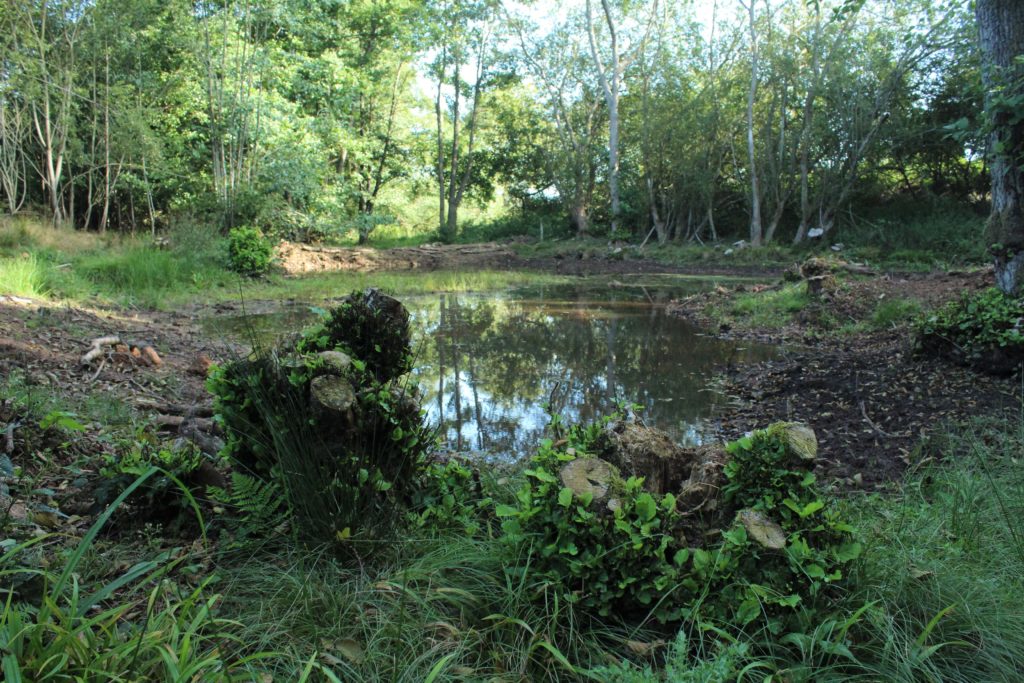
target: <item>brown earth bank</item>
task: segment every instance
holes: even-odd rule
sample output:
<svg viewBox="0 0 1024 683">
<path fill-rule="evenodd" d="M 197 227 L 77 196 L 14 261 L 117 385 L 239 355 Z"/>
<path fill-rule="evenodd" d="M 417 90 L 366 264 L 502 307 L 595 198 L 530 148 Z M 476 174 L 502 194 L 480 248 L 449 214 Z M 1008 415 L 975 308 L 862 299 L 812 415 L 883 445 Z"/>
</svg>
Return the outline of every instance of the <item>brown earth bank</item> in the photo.
<svg viewBox="0 0 1024 683">
<path fill-rule="evenodd" d="M 735 400 L 720 417 L 721 437 L 731 440 L 750 430 L 783 419 L 810 424 L 820 439 L 820 479 L 840 484 L 875 488 L 898 478 L 906 468 L 927 458 L 944 456 L 941 447 L 927 448 L 928 442 L 940 443 L 944 431 L 977 417 L 1015 415 L 1021 410 L 1020 377 L 999 378 L 914 353 L 911 320 L 901 320 L 889 330 L 836 334 L 836 322 L 864 322 L 879 301 L 898 298 L 916 301 L 926 310 L 993 284 L 991 270 L 968 272 L 878 276 L 842 282 L 832 293 L 810 303 L 781 329 L 760 329 L 739 323 L 718 331 L 722 336 L 783 342 L 782 357 L 759 364 L 725 370 L 722 389 Z M 710 312 L 752 288 L 742 286 L 729 290 L 723 288 L 672 303 L 671 312 L 707 325 L 715 322 Z"/>
<path fill-rule="evenodd" d="M 745 265 L 729 266 L 706 264 L 674 265 L 640 257 L 612 244 L 607 250 L 575 249 L 567 242 L 567 251 L 551 256 L 526 258 L 520 255 L 513 249 L 514 242 L 459 245 L 429 244 L 413 247 L 378 249 L 367 247 L 331 247 L 285 242 L 279 244 L 276 251 L 277 261 L 286 274 L 293 275 L 337 271 L 352 272 L 461 270 L 530 270 L 563 275 L 646 274 L 660 273 L 741 275 L 762 274 L 775 275 L 777 270 Z"/>
</svg>

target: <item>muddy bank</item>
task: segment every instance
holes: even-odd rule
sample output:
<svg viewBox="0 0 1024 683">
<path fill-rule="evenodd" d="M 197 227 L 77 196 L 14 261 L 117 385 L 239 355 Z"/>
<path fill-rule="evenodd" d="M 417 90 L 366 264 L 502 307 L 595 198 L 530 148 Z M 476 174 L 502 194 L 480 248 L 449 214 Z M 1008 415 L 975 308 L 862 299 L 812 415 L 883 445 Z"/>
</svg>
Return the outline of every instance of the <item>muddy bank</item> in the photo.
<svg viewBox="0 0 1024 683">
<path fill-rule="evenodd" d="M 204 384 L 209 362 L 225 360 L 243 352 L 242 348 L 204 338 L 193 317 L 176 313 L 105 310 L 88 310 L 0 295 L 0 375 L 8 377 L 18 373 L 24 383 L 50 392 L 59 399 L 73 406 L 86 399 L 138 407 L 138 417 L 144 417 L 154 411 L 146 406 L 169 404 L 181 406 L 209 404 Z M 139 346 L 150 345 L 158 353 L 158 362 L 114 345 L 104 348 L 101 356 L 85 364 L 82 359 L 95 339 L 115 336 Z"/>
<path fill-rule="evenodd" d="M 992 272 L 986 271 L 903 275 L 882 275 L 841 281 L 828 296 L 812 301 L 781 327 L 765 329 L 740 322 L 721 326 L 715 315 L 739 295 L 769 293 L 775 287 L 724 289 L 694 296 L 672 303 L 672 313 L 708 325 L 715 325 L 722 336 L 783 342 L 786 350 L 781 358 L 742 368 L 727 368 L 722 379 L 722 390 L 733 399 L 717 424 L 722 438 L 731 439 L 760 426 L 782 419 L 808 423 L 819 436 L 820 450 L 819 477 L 847 486 L 874 488 L 897 479 L 907 467 L 927 457 L 941 457 L 942 453 L 920 448 L 923 440 L 977 417 L 1014 415 L 1020 408 L 1019 379 L 990 377 L 939 359 L 916 356 L 913 352 L 912 316 L 891 322 L 885 330 L 858 329 L 882 301 L 900 299 L 916 302 L 924 312 L 967 293 L 992 286 Z M 855 326 L 839 335 L 837 321 Z"/>
<path fill-rule="evenodd" d="M 708 264 L 673 265 L 642 257 L 621 247 L 576 249 L 567 241 L 565 251 L 552 256 L 524 257 L 516 252 L 512 243 L 484 243 L 464 245 L 427 244 L 422 246 L 379 249 L 364 247 L 329 247 L 286 242 L 281 242 L 276 251 L 279 266 L 289 275 L 340 271 L 347 272 L 464 270 L 530 270 L 561 275 L 642 274 L 668 273 L 675 274 L 739 275 L 744 276 L 758 275 L 775 276 L 777 271 L 756 266 Z"/>
</svg>

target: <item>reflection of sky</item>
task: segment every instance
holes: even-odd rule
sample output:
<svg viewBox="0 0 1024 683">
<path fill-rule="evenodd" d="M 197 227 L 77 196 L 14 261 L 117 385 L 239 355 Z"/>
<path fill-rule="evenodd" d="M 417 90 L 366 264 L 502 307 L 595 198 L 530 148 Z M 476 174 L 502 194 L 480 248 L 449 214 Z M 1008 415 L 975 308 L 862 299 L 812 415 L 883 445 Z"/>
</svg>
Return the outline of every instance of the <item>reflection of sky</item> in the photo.
<svg viewBox="0 0 1024 683">
<path fill-rule="evenodd" d="M 713 415 L 721 398 L 708 389 L 708 380 L 725 365 L 763 359 L 772 353 L 768 347 L 737 344 L 701 335 L 692 325 L 665 313 L 664 304 L 671 297 L 713 284 L 691 281 L 683 291 L 678 280 L 646 287 L 619 283 L 594 285 L 584 280 L 576 286 L 561 285 L 485 294 L 444 294 L 404 297 L 413 318 L 415 377 L 423 392 L 423 407 L 450 449 L 482 451 L 506 458 L 531 453 L 549 420 L 545 406 L 549 400 L 566 423 L 594 420 L 613 409 L 618 399 L 641 405 L 638 414 L 651 425 L 665 430 L 682 443 L 700 443 L 704 422 Z M 208 324 L 221 332 L 247 331 L 266 340 L 271 333 L 291 332 L 314 319 L 305 305 L 242 319 L 211 319 Z"/>
</svg>

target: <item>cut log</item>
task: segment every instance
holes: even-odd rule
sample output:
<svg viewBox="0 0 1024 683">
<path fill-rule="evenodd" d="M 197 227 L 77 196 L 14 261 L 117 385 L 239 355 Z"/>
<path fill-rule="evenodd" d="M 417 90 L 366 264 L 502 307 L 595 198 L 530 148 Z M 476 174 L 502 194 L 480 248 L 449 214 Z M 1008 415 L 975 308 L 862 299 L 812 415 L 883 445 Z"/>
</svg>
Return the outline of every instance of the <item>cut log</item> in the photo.
<svg viewBox="0 0 1024 683">
<path fill-rule="evenodd" d="M 606 497 L 613 481 L 618 475 L 616 468 L 611 464 L 598 458 L 586 457 L 573 460 L 565 464 L 560 471 L 560 477 L 564 486 L 572 490 L 578 497 L 590 493 L 595 501 L 599 501 Z"/>
<path fill-rule="evenodd" d="M 816 436 L 813 430 L 805 424 L 792 422 L 793 423 L 777 423 L 768 427 L 772 434 L 778 436 L 785 446 L 788 453 L 797 459 L 809 462 L 815 460 L 818 447 Z"/>
<path fill-rule="evenodd" d="M 310 385 L 311 406 L 319 418 L 339 420 L 350 424 L 353 420 L 353 414 L 357 401 L 357 397 L 351 384 L 343 378 L 331 375 L 325 375 L 313 379 Z"/>
<path fill-rule="evenodd" d="M 737 520 L 742 524 L 748 535 L 753 541 L 762 547 L 769 549 L 778 550 L 785 548 L 787 538 L 785 532 L 781 527 L 758 511 L 748 509 L 740 511 L 737 515 Z"/>
</svg>

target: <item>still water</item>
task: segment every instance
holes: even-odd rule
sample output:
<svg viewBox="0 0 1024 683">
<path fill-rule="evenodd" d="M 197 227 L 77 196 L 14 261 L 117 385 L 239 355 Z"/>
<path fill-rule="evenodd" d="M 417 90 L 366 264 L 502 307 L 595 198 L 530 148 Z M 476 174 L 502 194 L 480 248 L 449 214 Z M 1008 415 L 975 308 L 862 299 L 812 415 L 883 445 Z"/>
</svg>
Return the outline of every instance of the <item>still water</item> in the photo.
<svg viewBox="0 0 1024 683">
<path fill-rule="evenodd" d="M 567 421 L 592 420 L 623 401 L 640 406 L 636 411 L 649 424 L 665 430 L 681 443 L 698 443 L 724 399 L 709 385 L 715 373 L 726 365 L 754 362 L 773 356 L 772 346 L 717 340 L 684 321 L 665 313 L 669 299 L 714 285 L 710 282 L 669 278 L 619 282 L 581 280 L 579 284 L 521 288 L 502 292 L 401 296 L 411 313 L 414 327 L 415 380 L 419 383 L 428 417 L 452 450 L 473 451 L 505 458 L 530 453 L 548 423 L 548 405 Z M 307 306 L 292 306 L 272 312 L 209 321 L 210 329 L 263 337 L 292 331 L 315 320 L 314 310 Z"/>
</svg>

